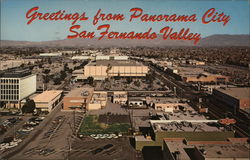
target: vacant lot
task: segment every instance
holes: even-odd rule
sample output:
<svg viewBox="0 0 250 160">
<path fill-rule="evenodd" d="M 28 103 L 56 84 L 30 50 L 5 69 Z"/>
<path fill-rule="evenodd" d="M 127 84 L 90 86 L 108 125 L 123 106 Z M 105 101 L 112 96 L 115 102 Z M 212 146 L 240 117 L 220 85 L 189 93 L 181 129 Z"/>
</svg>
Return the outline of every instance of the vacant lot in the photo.
<svg viewBox="0 0 250 160">
<path fill-rule="evenodd" d="M 125 134 L 127 133 L 129 128 L 130 128 L 130 124 L 128 123 L 109 123 L 108 120 L 109 118 L 102 116 L 101 120 L 99 122 L 99 116 L 95 115 L 89 115 L 84 118 L 81 126 L 79 131 L 81 135 L 82 134 L 86 135 L 95 134 L 105 134 L 116 133 L 120 133 L 118 132 Z M 106 123 L 102 122 L 106 120 Z M 112 121 L 110 118 L 110 122 Z M 118 116 L 120 115 L 115 115 Z M 122 118 L 123 120 L 123 115 Z"/>
</svg>

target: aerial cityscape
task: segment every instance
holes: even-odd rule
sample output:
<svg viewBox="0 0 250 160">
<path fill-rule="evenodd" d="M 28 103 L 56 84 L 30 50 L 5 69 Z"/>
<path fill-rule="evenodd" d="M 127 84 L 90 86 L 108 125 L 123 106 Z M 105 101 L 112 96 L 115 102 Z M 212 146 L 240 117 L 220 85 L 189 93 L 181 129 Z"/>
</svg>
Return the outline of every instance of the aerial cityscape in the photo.
<svg viewBox="0 0 250 160">
<path fill-rule="evenodd" d="M 249 31 L 242 29 L 242 33 L 236 31 L 232 34 L 216 32 L 203 37 L 198 45 L 186 41 L 142 40 L 74 39 L 62 39 L 60 33 L 55 33 L 56 39 L 37 40 L 32 28 L 27 32 L 22 25 L 13 27 L 19 27 L 24 37 L 19 36 L 14 39 L 6 26 L 1 24 L 1 28 L 0 55 L 0 160 L 213 160 L 222 159 L 233 160 L 237 159 L 244 160 L 250 160 L 250 129 L 249 125 L 250 101 L 250 46 Z M 2 5 L 12 7 L 20 2 L 14 0 L 14 4 L 1 1 Z M 26 1 L 22 7 L 31 8 Z M 47 1 L 38 4 L 42 6 L 47 6 Z M 46 34 L 40 27 L 41 34 Z M 242 4 L 235 2 L 236 6 Z M 3 22 L 9 23 L 3 18 Z M 58 27 L 58 32 L 62 31 Z M 147 2 L 149 6 L 151 2 Z"/>
</svg>

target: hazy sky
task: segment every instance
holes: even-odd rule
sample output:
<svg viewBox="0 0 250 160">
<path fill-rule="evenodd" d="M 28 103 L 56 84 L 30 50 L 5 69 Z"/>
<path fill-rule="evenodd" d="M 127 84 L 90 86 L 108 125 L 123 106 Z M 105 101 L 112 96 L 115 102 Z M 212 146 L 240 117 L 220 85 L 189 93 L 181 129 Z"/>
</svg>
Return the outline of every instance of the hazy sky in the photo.
<svg viewBox="0 0 250 160">
<path fill-rule="evenodd" d="M 151 26 L 154 32 L 158 32 L 162 28 L 166 26 L 174 27 L 174 31 L 178 31 L 182 28 L 190 28 L 192 33 L 193 32 L 201 33 L 201 36 L 204 37 L 215 34 L 249 34 L 249 0 L 220 0 L 220 2 L 213 0 L 206 1 L 198 0 L 180 0 L 178 1 L 162 0 L 87 0 L 0 0 L 1 4 L 1 40 L 15 40 L 38 41 L 65 39 L 70 34 L 69 29 L 72 25 L 71 22 L 61 21 L 35 21 L 29 25 L 27 25 L 27 20 L 25 16 L 27 11 L 35 6 L 39 6 L 38 12 L 44 13 L 49 12 L 56 12 L 60 10 L 64 10 L 68 13 L 73 13 L 77 12 L 79 13 L 86 12 L 86 16 L 89 17 L 89 21 L 82 21 L 75 23 L 81 25 L 81 30 L 94 31 L 100 25 L 109 23 L 111 26 L 111 30 L 120 32 L 127 31 L 146 32 Z M 198 21 L 194 23 L 189 22 L 189 23 L 180 22 L 180 23 L 173 22 L 143 23 L 138 20 L 128 23 L 131 14 L 129 10 L 135 7 L 143 8 L 145 14 L 164 14 L 169 15 L 175 13 L 178 15 L 186 15 L 197 14 Z M 211 8 L 215 8 L 219 13 L 223 11 L 226 15 L 230 15 L 231 19 L 229 23 L 225 26 L 220 23 L 202 24 L 201 18 L 206 11 Z M 105 13 L 120 13 L 125 15 L 125 20 L 121 22 L 117 22 L 108 21 L 100 22 L 94 26 L 92 24 L 92 20 L 99 8 Z"/>
</svg>

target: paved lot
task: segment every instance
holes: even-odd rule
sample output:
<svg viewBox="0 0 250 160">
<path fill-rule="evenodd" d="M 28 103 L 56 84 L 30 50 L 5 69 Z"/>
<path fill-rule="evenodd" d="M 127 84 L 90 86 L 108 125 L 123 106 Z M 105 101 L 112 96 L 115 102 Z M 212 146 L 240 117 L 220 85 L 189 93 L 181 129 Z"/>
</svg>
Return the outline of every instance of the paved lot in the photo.
<svg viewBox="0 0 250 160">
<path fill-rule="evenodd" d="M 61 112 L 60 110 L 49 124 L 44 126 L 41 133 L 36 137 L 30 143 L 14 156 L 9 159 L 11 159 L 15 160 L 22 159 L 53 159 L 64 159 L 66 150 L 65 152 L 64 150 L 68 148 L 69 144 L 68 138 L 72 136 L 73 123 L 73 113 L 71 112 Z M 45 155 L 41 155 L 41 151 L 47 149 L 55 150 L 53 151 L 55 152 L 46 156 Z M 57 120 L 59 116 L 60 120 Z M 76 113 L 77 115 L 80 113 Z M 31 151 L 33 152 L 28 152 Z"/>
<path fill-rule="evenodd" d="M 106 160 L 142 160 L 142 155 L 136 153 L 134 149 L 130 144 L 130 139 L 126 137 L 121 137 L 123 138 L 113 139 L 104 139 L 94 140 L 90 138 L 79 140 L 78 139 L 74 141 L 72 146 L 72 150 L 69 155 L 69 159 L 78 160 Z M 108 145 L 111 144 L 111 147 L 107 149 L 99 150 L 98 152 L 98 149 L 103 147 L 106 145 Z M 95 152 L 93 151 L 97 151 L 97 153 Z"/>
<path fill-rule="evenodd" d="M 22 119 L 21 121 L 11 125 L 7 127 L 7 130 L 4 134 L 0 135 L 0 142 L 2 142 L 5 137 L 10 137 L 14 136 L 14 132 L 22 128 L 23 125 L 32 117 L 34 116 L 1 116 L 0 120 L 0 124 L 1 123 L 10 118 L 14 117 L 18 118 L 16 117 L 20 117 Z"/>
</svg>

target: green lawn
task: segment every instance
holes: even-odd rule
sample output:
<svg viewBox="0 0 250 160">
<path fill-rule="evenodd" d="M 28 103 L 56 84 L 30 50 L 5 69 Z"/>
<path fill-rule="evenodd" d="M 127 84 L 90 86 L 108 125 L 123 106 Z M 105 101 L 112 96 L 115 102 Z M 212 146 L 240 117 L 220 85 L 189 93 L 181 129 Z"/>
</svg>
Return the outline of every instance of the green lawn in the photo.
<svg viewBox="0 0 250 160">
<path fill-rule="evenodd" d="M 93 115 L 89 115 L 84 118 L 79 131 L 80 134 L 88 135 L 93 134 L 104 134 L 117 133 L 121 133 L 125 134 L 127 133 L 129 128 L 130 128 L 130 124 L 126 123 L 122 123 L 108 124 L 110 125 L 103 123 L 99 123 L 98 120 L 98 116 Z"/>
</svg>

